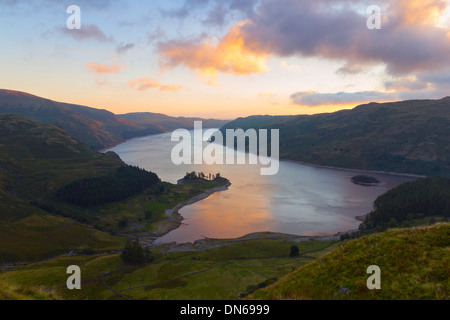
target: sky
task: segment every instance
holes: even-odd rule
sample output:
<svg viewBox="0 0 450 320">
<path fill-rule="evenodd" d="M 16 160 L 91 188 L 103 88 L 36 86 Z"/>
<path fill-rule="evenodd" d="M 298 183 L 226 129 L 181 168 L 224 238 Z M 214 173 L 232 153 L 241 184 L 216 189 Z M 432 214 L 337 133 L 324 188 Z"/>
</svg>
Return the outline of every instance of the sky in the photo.
<svg viewBox="0 0 450 320">
<path fill-rule="evenodd" d="M 203 0 L 0 0 L 0 88 L 26 92 L 53 100 L 106 109 L 117 114 L 136 112 L 154 112 L 177 116 L 197 116 L 205 118 L 231 119 L 259 114 L 280 115 L 317 114 L 352 108 L 362 103 L 420 99 L 439 99 L 450 95 L 450 0 Z M 72 5 L 80 7 L 81 29 L 68 29 L 67 24 L 74 12 L 66 10 Z M 372 4 L 380 8 L 380 29 L 368 29 L 368 20 L 373 24 L 376 11 L 367 11 Z"/>
</svg>

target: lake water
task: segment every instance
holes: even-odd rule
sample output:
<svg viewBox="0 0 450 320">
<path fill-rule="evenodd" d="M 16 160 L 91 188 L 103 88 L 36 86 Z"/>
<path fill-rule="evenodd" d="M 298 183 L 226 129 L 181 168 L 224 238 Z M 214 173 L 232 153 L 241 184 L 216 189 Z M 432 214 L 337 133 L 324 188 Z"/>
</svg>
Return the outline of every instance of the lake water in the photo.
<svg viewBox="0 0 450 320">
<path fill-rule="evenodd" d="M 402 183 L 414 179 L 410 177 L 394 175 L 369 173 L 383 183 L 376 187 L 357 186 L 350 181 L 353 176 L 367 173 L 360 171 L 349 171 L 315 167 L 281 160 L 278 174 L 274 176 L 261 176 L 259 165 L 189 165 L 175 166 L 171 160 L 171 152 L 176 143 L 171 141 L 171 133 L 134 139 L 110 149 L 120 155 L 123 161 L 131 165 L 136 165 L 157 173 L 162 180 L 175 183 L 188 172 L 197 171 L 214 174 L 219 173 L 233 183 L 229 190 L 217 193 L 204 200 L 181 209 L 180 213 L 185 219 L 182 226 L 156 241 L 162 243 L 176 242 L 180 243 L 191 242 L 205 237 L 212 238 L 237 238 L 251 233 L 268 231 L 299 235 L 332 235 L 339 232 L 358 228 L 359 223 L 354 217 L 368 213 L 372 210 L 374 200 L 380 195 Z M 201 147 L 194 152 L 202 152 Z"/>
</svg>

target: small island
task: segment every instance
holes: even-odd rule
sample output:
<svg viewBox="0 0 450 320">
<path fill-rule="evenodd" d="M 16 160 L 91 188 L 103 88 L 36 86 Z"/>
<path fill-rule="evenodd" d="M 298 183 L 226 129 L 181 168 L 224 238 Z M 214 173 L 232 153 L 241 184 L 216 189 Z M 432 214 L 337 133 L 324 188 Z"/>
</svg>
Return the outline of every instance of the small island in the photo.
<svg viewBox="0 0 450 320">
<path fill-rule="evenodd" d="M 361 175 L 359 175 L 354 177 L 350 180 L 354 183 L 358 185 L 367 186 L 376 186 L 380 184 L 380 181 L 375 178 L 367 176 Z"/>
</svg>

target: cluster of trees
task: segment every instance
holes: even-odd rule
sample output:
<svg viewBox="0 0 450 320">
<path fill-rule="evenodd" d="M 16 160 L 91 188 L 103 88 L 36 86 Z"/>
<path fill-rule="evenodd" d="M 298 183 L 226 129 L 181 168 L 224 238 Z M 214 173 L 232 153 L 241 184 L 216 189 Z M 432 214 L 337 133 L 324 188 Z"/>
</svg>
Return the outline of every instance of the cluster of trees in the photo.
<svg viewBox="0 0 450 320">
<path fill-rule="evenodd" d="M 200 180 L 210 180 L 210 181 L 219 179 L 221 177 L 220 173 L 215 174 L 217 175 L 213 175 L 211 174 L 207 175 L 202 172 L 198 172 L 198 173 L 194 171 L 195 172 L 187 173 L 186 172 L 186 176 L 182 179 L 187 180 L 192 180 L 190 181 Z"/>
<path fill-rule="evenodd" d="M 133 240 L 129 239 L 126 244 L 121 256 L 122 260 L 126 263 L 132 265 L 139 265 L 146 264 L 152 262 L 154 258 L 148 247 L 144 248 L 141 246 L 139 239 Z"/>
<path fill-rule="evenodd" d="M 162 182 L 156 174 L 137 167 L 129 166 L 123 166 L 118 168 L 115 172 L 107 176 L 83 179 L 75 181 L 63 187 L 57 191 L 57 197 L 66 202 L 83 207 L 91 207 L 108 203 L 124 200 L 139 193 L 157 183 Z"/>
<path fill-rule="evenodd" d="M 404 221 L 408 221 L 419 218 L 443 216 L 442 217 L 450 217 L 450 178 L 442 177 L 430 177 L 432 178 L 421 179 L 416 181 L 404 183 L 398 187 L 391 190 L 376 199 L 374 206 L 374 211 L 369 214 L 364 223 L 364 229 L 395 227 Z"/>
<path fill-rule="evenodd" d="M 295 258 L 293 257 L 298 257 L 300 253 L 299 248 L 297 246 L 293 245 L 292 247 L 291 245 L 290 252 L 290 257 Z"/>
</svg>

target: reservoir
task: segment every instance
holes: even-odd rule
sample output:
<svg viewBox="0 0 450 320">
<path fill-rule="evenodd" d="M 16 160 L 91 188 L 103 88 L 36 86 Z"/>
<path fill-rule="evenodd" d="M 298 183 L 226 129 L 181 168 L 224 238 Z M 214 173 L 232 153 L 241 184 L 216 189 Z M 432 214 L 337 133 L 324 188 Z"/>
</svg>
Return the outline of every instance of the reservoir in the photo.
<svg viewBox="0 0 450 320">
<path fill-rule="evenodd" d="M 286 161 L 280 161 L 278 174 L 271 176 L 261 176 L 260 171 L 261 165 L 173 165 L 170 155 L 177 142 L 171 142 L 171 133 L 167 133 L 130 140 L 109 150 L 117 153 L 126 163 L 144 168 L 157 174 L 164 181 L 175 183 L 191 171 L 203 172 L 207 175 L 219 173 L 233 184 L 227 191 L 216 193 L 204 200 L 183 208 L 179 212 L 185 219 L 182 226 L 156 241 L 160 243 L 176 242 L 181 243 L 192 242 L 206 237 L 223 239 L 234 238 L 257 232 L 276 232 L 289 234 L 310 236 L 319 235 L 332 235 L 339 232 L 357 229 L 360 223 L 354 218 L 370 212 L 377 197 L 404 182 L 413 180 L 413 177 L 380 173 L 369 173 L 362 171 L 324 168 Z M 351 182 L 351 178 L 357 175 L 370 175 L 381 182 L 378 186 L 372 187 L 358 185 Z M 202 153 L 202 149 L 192 151 Z"/>
</svg>

